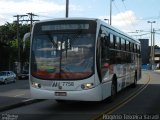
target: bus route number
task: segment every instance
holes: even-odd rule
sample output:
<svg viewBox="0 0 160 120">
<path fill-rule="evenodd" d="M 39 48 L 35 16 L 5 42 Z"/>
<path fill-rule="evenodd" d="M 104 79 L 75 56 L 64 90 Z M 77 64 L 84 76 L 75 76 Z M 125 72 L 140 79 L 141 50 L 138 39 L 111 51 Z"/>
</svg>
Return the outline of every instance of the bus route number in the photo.
<svg viewBox="0 0 160 120">
<path fill-rule="evenodd" d="M 54 82 L 52 85 L 52 87 L 65 86 L 74 86 L 74 82 Z"/>
<path fill-rule="evenodd" d="M 65 86 L 74 86 L 74 82 L 62 82 L 62 85 Z"/>
</svg>

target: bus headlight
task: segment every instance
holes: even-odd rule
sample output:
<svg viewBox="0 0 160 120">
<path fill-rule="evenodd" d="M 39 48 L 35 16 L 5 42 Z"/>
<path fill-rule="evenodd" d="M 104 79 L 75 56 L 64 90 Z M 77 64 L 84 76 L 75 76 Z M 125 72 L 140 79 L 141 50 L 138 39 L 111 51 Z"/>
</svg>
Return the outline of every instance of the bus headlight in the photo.
<svg viewBox="0 0 160 120">
<path fill-rule="evenodd" d="M 32 82 L 32 87 L 37 88 L 41 88 L 41 84 L 34 82 Z"/>
<path fill-rule="evenodd" d="M 90 89 L 94 87 L 94 84 L 92 83 L 85 83 L 81 85 L 81 88 L 87 90 L 85 89 Z"/>
</svg>

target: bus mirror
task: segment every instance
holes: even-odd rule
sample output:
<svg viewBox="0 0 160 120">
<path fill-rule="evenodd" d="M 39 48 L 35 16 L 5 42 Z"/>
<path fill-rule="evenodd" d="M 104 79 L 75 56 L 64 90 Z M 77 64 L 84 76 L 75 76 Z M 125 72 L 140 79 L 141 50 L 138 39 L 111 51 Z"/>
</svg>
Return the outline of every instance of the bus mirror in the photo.
<svg viewBox="0 0 160 120">
<path fill-rule="evenodd" d="M 23 38 L 23 51 L 25 49 L 26 45 L 26 40 L 29 39 L 31 34 L 30 33 L 29 31 L 27 34 L 26 32 Z"/>
<path fill-rule="evenodd" d="M 106 62 L 103 66 L 103 68 L 109 68 L 109 64 L 107 63 Z"/>
</svg>

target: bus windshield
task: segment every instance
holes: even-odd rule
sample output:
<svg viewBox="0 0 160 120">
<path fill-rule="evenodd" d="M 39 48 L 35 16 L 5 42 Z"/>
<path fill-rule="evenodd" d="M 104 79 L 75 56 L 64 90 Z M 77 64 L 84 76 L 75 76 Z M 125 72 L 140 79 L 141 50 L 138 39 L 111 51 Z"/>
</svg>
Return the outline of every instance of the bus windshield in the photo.
<svg viewBox="0 0 160 120">
<path fill-rule="evenodd" d="M 64 30 L 65 29 L 64 25 L 62 31 L 56 28 L 56 31 L 53 26 L 51 27 L 42 27 L 43 31 L 39 34 L 39 33 L 34 34 L 33 36 L 31 52 L 31 74 L 35 77 L 42 79 L 58 80 L 59 79 L 67 80 L 78 79 L 83 79 L 88 77 L 92 75 L 94 70 L 94 53 L 95 33 L 81 29 L 82 30 Z M 75 24 L 73 26 L 72 24 L 72 29 L 73 29 Z M 86 27 L 85 25 L 85 29 L 90 29 Z M 69 27 L 66 27 L 66 29 L 69 29 Z M 77 27 L 74 28 L 77 29 Z"/>
</svg>

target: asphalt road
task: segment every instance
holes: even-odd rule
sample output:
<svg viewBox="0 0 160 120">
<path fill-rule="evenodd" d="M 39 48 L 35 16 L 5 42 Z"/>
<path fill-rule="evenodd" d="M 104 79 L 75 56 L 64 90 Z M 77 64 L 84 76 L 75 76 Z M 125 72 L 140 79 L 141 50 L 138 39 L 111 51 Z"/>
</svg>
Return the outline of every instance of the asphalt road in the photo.
<svg viewBox="0 0 160 120">
<path fill-rule="evenodd" d="M 6 84 L 0 84 L 0 106 L 8 105 L 20 102 L 23 100 L 31 99 L 30 98 L 29 85 L 29 81 L 27 80 L 17 80 L 16 83 L 9 83 L 5 85 Z"/>
<path fill-rule="evenodd" d="M 136 97 L 122 107 L 116 111 L 111 114 L 121 114 L 121 115 L 125 114 L 129 115 L 128 118 L 129 117 L 134 117 L 131 115 L 133 115 L 138 114 L 139 116 L 140 117 L 148 119 L 155 119 L 160 120 L 160 73 L 152 73 L 154 72 L 150 73 L 150 81 L 148 85 L 144 91 L 142 92 Z"/>
<path fill-rule="evenodd" d="M 111 116 L 108 117 L 108 113 L 105 111 L 110 111 L 110 115 L 120 115 L 117 117 L 123 117 L 120 119 L 125 119 L 123 118 L 125 117 L 121 115 L 126 115 L 125 118 L 129 119 L 133 116 L 128 116 L 131 114 L 146 115 L 150 114 L 153 115 L 153 114 L 158 116 L 150 116 L 156 120 L 159 120 L 160 108 L 160 101 L 159 103 L 160 97 L 160 73 L 154 73 L 145 71 L 144 73 L 143 71 L 143 79 L 138 82 L 138 86 L 135 88 L 131 88 L 129 87 L 120 92 L 117 96 L 114 102 L 110 103 L 92 102 L 73 102 L 73 101 L 60 104 L 53 100 L 48 100 L 21 107 L 6 111 L 0 113 L 0 116 L 2 120 L 4 120 L 4 118 L 14 118 L 18 120 L 49 120 L 93 120 L 97 119 L 97 116 L 101 115 L 103 116 L 99 119 L 110 119 Z M 112 107 L 118 104 L 132 94 L 137 90 L 138 90 L 148 82 L 149 80 L 149 84 L 143 89 L 141 89 L 141 92 L 133 97 L 129 100 L 122 104 L 110 110 Z M 149 116 L 144 116 L 147 117 Z"/>
</svg>

